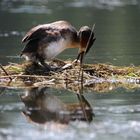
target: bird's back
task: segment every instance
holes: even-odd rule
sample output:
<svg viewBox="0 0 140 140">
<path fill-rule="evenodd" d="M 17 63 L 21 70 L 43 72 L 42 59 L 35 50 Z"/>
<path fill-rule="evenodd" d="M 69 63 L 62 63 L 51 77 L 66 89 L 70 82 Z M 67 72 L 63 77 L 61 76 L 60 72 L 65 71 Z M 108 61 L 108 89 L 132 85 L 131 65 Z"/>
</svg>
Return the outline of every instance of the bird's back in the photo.
<svg viewBox="0 0 140 140">
<path fill-rule="evenodd" d="M 23 43 L 28 41 L 33 40 L 38 38 L 38 39 L 43 37 L 54 32 L 57 33 L 59 32 L 62 36 L 69 33 L 70 34 L 71 32 L 71 35 L 76 34 L 77 34 L 76 30 L 69 22 L 65 21 L 57 21 L 52 23 L 39 25 L 35 27 L 34 27 L 27 32 L 27 33 L 22 40 Z"/>
<path fill-rule="evenodd" d="M 45 59 L 45 54 L 43 54 L 44 49 L 52 43 L 56 43 L 61 40 L 61 41 L 63 40 L 64 45 L 65 45 L 63 49 L 61 47 L 62 51 L 66 48 L 75 47 L 74 45 L 79 41 L 79 38 L 78 38 L 76 29 L 69 23 L 66 21 L 57 21 L 52 23 L 39 25 L 35 27 L 34 27 L 30 30 L 29 31 L 22 40 L 23 43 L 27 43 L 25 47 L 22 51 L 21 54 L 31 53 L 35 55 L 38 53 L 38 54 L 43 56 Z M 49 52 L 46 53 L 49 54 Z"/>
</svg>

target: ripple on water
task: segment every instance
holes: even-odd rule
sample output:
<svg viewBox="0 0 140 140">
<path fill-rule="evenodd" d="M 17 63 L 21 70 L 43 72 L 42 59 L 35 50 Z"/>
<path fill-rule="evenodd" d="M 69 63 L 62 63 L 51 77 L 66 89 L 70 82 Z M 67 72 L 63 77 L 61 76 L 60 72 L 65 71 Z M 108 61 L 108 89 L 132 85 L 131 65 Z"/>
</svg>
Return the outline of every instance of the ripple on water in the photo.
<svg viewBox="0 0 140 140">
<path fill-rule="evenodd" d="M 22 111 L 23 109 L 23 104 L 21 103 L 8 103 L 10 104 L 6 104 L 0 105 L 0 112 L 14 111 L 18 112 L 16 111 Z"/>
<path fill-rule="evenodd" d="M 23 5 L 17 8 L 11 8 L 10 11 L 12 13 L 22 13 L 37 14 L 41 14 L 46 13 L 47 14 L 51 14 L 52 11 L 45 6 L 35 6 L 31 5 L 33 6 L 29 5 Z"/>
<path fill-rule="evenodd" d="M 94 136 L 94 139 L 102 139 L 106 140 L 112 139 L 112 134 L 113 136 L 113 140 L 123 139 L 132 140 L 130 139 L 136 140 L 134 139 L 139 139 L 140 131 L 139 132 L 140 126 L 140 122 L 137 121 L 117 122 L 108 119 L 102 122 L 96 123 L 91 124 L 93 125 L 87 126 L 79 126 L 78 129 L 79 132 L 77 132 L 75 137 L 79 138 L 78 137 L 77 133 L 78 134 L 81 136 L 81 139 L 85 138 L 88 136 L 89 139 L 92 139 Z M 75 127 L 77 127 L 76 125 Z"/>
<path fill-rule="evenodd" d="M 14 31 L 7 31 L 9 32 L 6 31 L 2 32 L 4 31 L 0 31 L 0 37 L 6 37 L 19 36 L 23 36 L 24 32 Z"/>
<path fill-rule="evenodd" d="M 75 1 L 71 1 L 71 2 L 66 4 L 67 6 L 74 7 L 86 7 L 84 6 L 89 7 L 94 7 L 100 9 L 106 9 L 111 10 L 115 8 L 116 7 L 122 7 L 128 5 L 136 5 L 138 4 L 138 0 L 130 0 L 126 1 L 120 0 L 105 0 L 107 1 L 103 0 L 99 0 L 93 1 L 94 0 L 89 0 L 83 1 L 85 0 L 80 1 L 82 0 L 79 0 Z"/>
<path fill-rule="evenodd" d="M 42 0 L 44 1 L 36 0 L 15 0 L 17 1 L 13 0 L 2 0 L 2 2 L 0 2 L 0 10 L 5 11 L 7 11 L 11 13 L 22 13 L 37 14 L 43 14 L 41 13 L 50 14 L 52 12 L 48 7 L 48 1 Z"/>
<path fill-rule="evenodd" d="M 107 136 L 110 137 L 111 135 L 114 135 L 114 139 L 120 138 L 119 137 L 123 139 L 127 139 L 128 140 L 130 139 L 130 140 L 133 139 L 134 140 L 134 139 L 138 139 L 139 138 L 140 132 L 139 129 L 140 129 L 140 122 L 137 121 L 125 121 L 125 122 L 122 122 L 120 121 L 120 122 L 110 121 L 109 120 L 105 122 L 101 123 L 101 122 L 98 124 L 95 125 L 96 131 L 98 136 L 98 135 L 102 137 L 102 136 L 105 136 L 105 137 Z M 101 135 L 102 134 L 102 136 Z"/>
<path fill-rule="evenodd" d="M 3 11 L 7 11 L 13 13 L 22 13 L 37 14 L 41 14 L 45 13 L 50 14 L 52 13 L 53 9 L 47 8 L 49 7 L 48 4 L 55 5 L 58 7 L 61 5 L 63 5 L 67 7 L 80 7 L 78 8 L 85 7 L 94 7 L 98 9 L 103 9 L 112 10 L 116 7 L 122 7 L 128 5 L 135 5 L 139 4 L 139 1 L 137 0 L 130 0 L 126 1 L 120 0 L 86 0 L 73 0 L 69 1 L 59 0 L 46 0 L 48 1 L 42 0 L 43 1 L 39 0 L 2 0 L 0 3 L 0 9 Z M 58 6 L 57 4 L 58 1 Z"/>
<path fill-rule="evenodd" d="M 90 124 L 90 125 L 83 122 L 74 122 L 72 123 L 68 126 L 62 126 L 64 127 L 56 126 L 57 125 L 52 123 L 48 124 L 42 128 L 41 127 L 27 128 L 25 129 L 19 128 L 23 126 L 19 126 L 18 128 L 10 128 L 6 129 L 4 128 L 0 128 L 0 138 L 8 138 L 16 140 L 17 139 L 22 139 L 20 140 L 28 139 L 32 139 L 36 140 L 40 139 L 41 140 L 45 139 L 54 140 L 67 140 L 65 139 L 74 140 L 86 140 L 88 137 L 88 140 L 93 140 L 93 139 L 97 140 L 102 139 L 107 140 L 112 139 L 112 135 L 113 136 L 113 140 L 123 139 L 132 140 L 137 140 L 139 139 L 140 131 L 140 122 L 136 121 L 120 122 L 120 123 L 113 121 L 103 121 L 105 122 L 94 123 Z"/>
<path fill-rule="evenodd" d="M 103 111 L 111 113 L 119 114 L 123 114 L 136 113 L 140 113 L 140 105 L 126 105 L 122 106 L 114 106 L 100 107 L 95 107 L 94 110 L 97 111 L 102 112 Z"/>
</svg>

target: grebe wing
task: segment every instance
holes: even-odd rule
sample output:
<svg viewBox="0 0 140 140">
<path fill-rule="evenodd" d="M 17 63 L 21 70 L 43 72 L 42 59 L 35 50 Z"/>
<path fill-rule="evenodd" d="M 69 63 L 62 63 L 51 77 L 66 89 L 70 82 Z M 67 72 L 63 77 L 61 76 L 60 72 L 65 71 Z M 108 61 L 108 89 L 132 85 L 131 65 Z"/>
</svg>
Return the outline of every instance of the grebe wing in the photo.
<svg viewBox="0 0 140 140">
<path fill-rule="evenodd" d="M 24 37 L 23 37 L 22 41 L 23 43 L 28 41 L 38 39 L 43 37 L 47 35 L 47 31 L 51 30 L 49 29 L 51 28 L 46 25 L 48 24 L 44 25 L 39 25 L 35 27 L 34 26 L 31 30 L 30 29 Z"/>
</svg>

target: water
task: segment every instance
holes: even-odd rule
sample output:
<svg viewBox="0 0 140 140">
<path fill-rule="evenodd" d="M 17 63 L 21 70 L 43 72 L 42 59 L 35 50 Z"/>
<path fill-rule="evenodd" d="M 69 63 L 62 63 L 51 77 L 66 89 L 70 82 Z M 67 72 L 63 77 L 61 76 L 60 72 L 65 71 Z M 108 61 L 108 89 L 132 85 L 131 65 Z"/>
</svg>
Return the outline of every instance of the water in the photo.
<svg viewBox="0 0 140 140">
<path fill-rule="evenodd" d="M 80 115 L 73 114 L 71 118 L 77 118 L 77 122 L 70 118 L 68 111 L 64 106 L 69 106 L 75 103 L 79 103 L 76 94 L 71 93 L 66 90 L 58 90 L 47 88 L 44 89 L 46 90 L 36 89 L 28 91 L 22 90 L 11 90 L 6 89 L 1 96 L 0 101 L 0 135 L 1 139 L 49 139 L 63 139 L 68 139 L 72 140 L 77 139 L 106 139 L 133 139 L 138 140 L 140 135 L 140 117 L 139 119 L 140 111 L 139 106 L 140 108 L 139 100 L 140 96 L 139 94 L 139 90 L 135 90 L 130 92 L 121 89 L 107 93 L 101 94 L 93 92 L 94 93 L 86 93 L 84 97 L 89 104 L 91 108 L 88 113 L 91 115 L 90 119 L 90 123 L 86 123 L 86 121 L 80 121 Z M 45 96 L 42 97 L 41 93 L 44 93 Z M 41 100 L 42 105 L 40 105 L 39 100 Z M 49 101 L 53 106 L 49 106 Z M 63 109 L 65 113 L 61 113 Z M 34 109 L 30 108 L 34 106 Z M 47 112 L 48 109 L 51 112 Z M 55 114 L 50 114 L 53 112 Z M 35 96 L 39 96 L 36 98 Z"/>
<path fill-rule="evenodd" d="M 130 90 L 119 88 L 115 90 L 102 93 L 96 92 L 86 92 L 80 101 L 79 98 L 76 94 L 65 89 L 60 90 L 48 88 L 42 89 L 32 89 L 28 90 L 22 89 L 12 89 L 0 88 L 0 139 L 4 140 L 41 139 L 63 140 L 67 139 L 74 140 L 82 140 L 89 139 L 102 140 L 100 139 L 109 140 L 113 139 L 116 140 L 124 139 L 122 140 L 138 140 L 140 135 L 140 104 L 139 89 Z M 97 40 L 94 46 L 90 51 L 85 60 L 85 62 L 92 63 L 111 63 L 114 65 L 134 65 L 138 66 L 140 57 L 139 55 L 140 49 L 139 45 L 140 27 L 140 2 L 137 0 L 130 0 L 126 1 L 118 0 L 85 0 L 47 0 L 49 1 L 41 0 L 0 0 L 0 63 L 4 65 L 10 62 L 15 63 L 23 61 L 18 56 L 18 55 L 23 47 L 21 40 L 24 35 L 31 27 L 42 23 L 46 23 L 62 19 L 68 20 L 78 29 L 84 25 L 89 25 L 91 28 L 94 23 L 97 23 L 95 28 Z M 77 53 L 74 49 L 69 49 L 57 57 L 62 59 L 75 58 Z M 80 103 L 84 103 L 84 110 Z"/>
</svg>

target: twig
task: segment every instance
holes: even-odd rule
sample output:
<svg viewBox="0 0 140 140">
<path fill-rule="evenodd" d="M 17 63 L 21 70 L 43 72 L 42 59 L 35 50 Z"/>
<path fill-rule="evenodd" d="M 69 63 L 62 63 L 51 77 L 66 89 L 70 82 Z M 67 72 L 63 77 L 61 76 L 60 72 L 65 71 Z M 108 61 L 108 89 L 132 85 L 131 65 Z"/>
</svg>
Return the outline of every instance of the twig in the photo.
<svg viewBox="0 0 140 140">
<path fill-rule="evenodd" d="M 12 80 L 12 78 L 11 77 L 1 64 L 0 63 L 0 67 L 3 71 L 8 77 L 10 80 L 11 82 Z"/>
<path fill-rule="evenodd" d="M 49 85 L 47 84 L 52 85 L 56 84 L 54 83 L 55 79 L 52 79 L 48 81 L 37 82 L 33 84 L 33 85 L 37 87 L 43 85 Z"/>
</svg>

